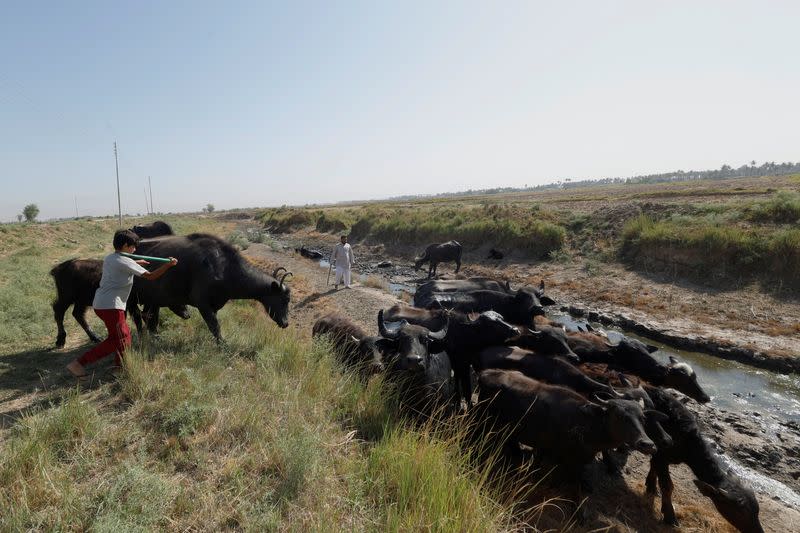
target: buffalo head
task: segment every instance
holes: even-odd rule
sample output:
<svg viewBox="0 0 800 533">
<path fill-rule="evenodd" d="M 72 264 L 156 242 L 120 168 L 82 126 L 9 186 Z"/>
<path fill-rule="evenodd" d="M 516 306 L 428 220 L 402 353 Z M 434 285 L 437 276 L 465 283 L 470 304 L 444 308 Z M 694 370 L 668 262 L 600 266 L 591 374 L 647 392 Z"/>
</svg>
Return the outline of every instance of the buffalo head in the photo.
<svg viewBox="0 0 800 533">
<path fill-rule="evenodd" d="M 520 329 L 514 326 L 505 321 L 502 315 L 494 311 L 486 311 L 479 314 L 470 320 L 469 324 L 480 332 L 481 338 L 489 342 L 493 339 L 498 343 L 501 343 L 516 336 L 520 335 Z"/>
<path fill-rule="evenodd" d="M 383 318 L 383 309 L 378 312 L 378 325 L 380 334 L 383 338 L 379 343 L 384 356 L 393 370 L 402 371 L 420 372 L 425 370 L 429 354 L 441 352 L 445 350 L 444 340 L 447 334 L 447 322 L 441 330 L 433 332 L 422 326 L 412 325 L 405 320 L 401 320 L 397 326 L 387 326 Z"/>
<path fill-rule="evenodd" d="M 693 481 L 701 493 L 711 499 L 717 509 L 723 517 L 740 531 L 744 533 L 764 533 L 758 517 L 759 505 L 753 491 L 745 487 L 729 472 L 727 476 L 719 486 L 714 486 L 697 479 Z"/>
<path fill-rule="evenodd" d="M 282 269 L 285 273 L 278 279 L 274 279 L 268 283 L 264 292 L 259 299 L 267 312 L 274 322 L 282 328 L 288 327 L 288 316 L 290 300 L 290 288 L 284 284 L 285 279 L 293 274 L 282 267 L 280 267 L 273 272 L 273 278 L 277 278 L 277 276 Z"/>
<path fill-rule="evenodd" d="M 615 441 L 622 442 L 639 451 L 646 454 L 654 454 L 657 450 L 655 443 L 648 437 L 644 428 L 646 421 L 645 413 L 657 413 L 665 420 L 666 416 L 656 411 L 644 410 L 644 402 L 638 401 L 615 399 L 604 400 L 598 397 L 594 397 L 595 403 L 586 404 L 585 408 L 591 411 L 593 415 L 598 417 L 606 427 Z"/>
<path fill-rule="evenodd" d="M 663 386 L 675 389 L 685 394 L 700 403 L 707 403 L 711 399 L 698 383 L 697 376 L 694 370 L 686 363 L 678 361 L 675 357 L 669 356 L 670 362 L 667 368 L 667 374 Z"/>
</svg>

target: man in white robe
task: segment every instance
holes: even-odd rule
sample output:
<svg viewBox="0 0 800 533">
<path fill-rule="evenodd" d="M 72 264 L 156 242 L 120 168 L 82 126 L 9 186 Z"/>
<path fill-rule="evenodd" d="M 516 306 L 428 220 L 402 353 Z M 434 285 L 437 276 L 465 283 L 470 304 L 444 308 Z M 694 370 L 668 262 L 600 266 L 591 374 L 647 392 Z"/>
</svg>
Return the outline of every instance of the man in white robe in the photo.
<svg viewBox="0 0 800 533">
<path fill-rule="evenodd" d="M 340 283 L 344 283 L 345 288 L 351 289 L 351 268 L 355 263 L 351 246 L 347 241 L 347 236 L 342 234 L 341 241 L 334 248 L 332 256 L 332 260 L 336 270 L 335 279 L 335 290 Z"/>
</svg>

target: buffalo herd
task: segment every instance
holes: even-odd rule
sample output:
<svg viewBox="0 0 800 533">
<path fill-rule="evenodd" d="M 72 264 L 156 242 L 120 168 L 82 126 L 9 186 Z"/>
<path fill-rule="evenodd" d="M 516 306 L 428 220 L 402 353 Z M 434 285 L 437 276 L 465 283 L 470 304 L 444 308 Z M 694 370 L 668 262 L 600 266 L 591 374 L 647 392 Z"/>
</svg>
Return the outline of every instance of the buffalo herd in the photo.
<svg viewBox="0 0 800 533">
<path fill-rule="evenodd" d="M 710 402 L 691 366 L 672 357 L 665 363 L 652 356 L 656 348 L 626 336 L 616 343 L 588 326 L 586 331 L 573 331 L 545 317 L 544 309 L 556 303 L 545 294 L 544 282 L 535 287 L 512 288 L 509 283 L 485 278 L 425 281 L 415 292 L 413 306 L 397 304 L 377 312 L 377 335 L 371 337 L 340 312 L 321 317 L 313 327 L 313 336 L 328 335 L 340 360 L 365 379 L 378 371 L 401 392 L 402 407 L 411 415 L 426 417 L 465 410 L 476 416 L 473 430 L 505 452 L 517 455 L 532 448 L 536 461 L 555 466 L 578 502 L 587 484 L 584 469 L 600 453 L 609 475 L 618 475 L 629 453 L 638 452 L 649 456 L 650 468 L 645 485 L 647 494 L 653 494 L 658 483 L 661 493 L 663 521 L 677 526 L 672 500 L 673 488 L 668 465 L 685 463 L 693 472 L 697 489 L 711 500 L 721 515 L 742 532 L 761 532 L 758 503 L 752 490 L 727 468 L 709 444 L 684 402 Z M 473 403 L 473 389 L 477 385 L 477 403 Z"/>
<path fill-rule="evenodd" d="M 635 451 L 651 458 L 644 490 L 652 494 L 660 487 L 664 522 L 676 525 L 669 465 L 685 463 L 695 475 L 696 488 L 712 502 L 723 517 L 742 532 L 762 532 L 755 493 L 725 467 L 703 435 L 685 401 L 710 402 L 690 365 L 672 358 L 664 364 L 652 355 L 656 348 L 626 336 L 614 344 L 600 331 L 573 331 L 545 317 L 545 308 L 556 303 L 545 294 L 545 285 L 512 288 L 508 282 L 484 278 L 427 281 L 417 288 L 412 306 L 400 304 L 377 311 L 376 332 L 370 335 L 342 313 L 330 313 L 316 320 L 311 334 L 328 337 L 341 364 L 365 381 L 379 373 L 400 392 L 401 407 L 414 417 L 468 410 L 475 418 L 480 437 L 515 455 L 531 449 L 537 461 L 555 466 L 568 485 L 579 492 L 587 487 L 584 469 L 600 453 L 610 474 L 618 474 L 628 454 Z M 174 235 L 166 223 L 133 227 L 143 238 L 136 253 L 179 259 L 175 271 L 153 282 L 135 282 L 127 308 L 141 332 L 144 323 L 151 332 L 156 329 L 161 306 L 186 319 L 189 306 L 197 308 L 215 339 L 222 339 L 216 314 L 231 298 L 259 300 L 274 323 L 287 328 L 291 290 L 283 282 L 291 274 L 281 267 L 269 275 L 251 265 L 228 242 L 208 234 Z M 68 307 L 93 342 L 99 340 L 83 320 L 100 280 L 102 261 L 75 258 L 52 268 L 58 294 L 53 309 L 58 328 L 57 347 L 65 344 L 63 317 Z M 437 263 L 455 260 L 457 272 L 461 264 L 461 244 L 453 241 L 429 246 L 414 264 L 430 263 L 429 278 L 435 275 Z"/>
</svg>

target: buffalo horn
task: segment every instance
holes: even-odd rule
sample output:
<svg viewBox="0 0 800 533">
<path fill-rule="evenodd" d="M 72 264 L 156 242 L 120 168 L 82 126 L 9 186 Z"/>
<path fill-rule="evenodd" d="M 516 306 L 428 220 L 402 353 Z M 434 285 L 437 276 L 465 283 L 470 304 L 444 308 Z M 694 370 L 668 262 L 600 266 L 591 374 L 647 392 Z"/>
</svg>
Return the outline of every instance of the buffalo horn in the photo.
<svg viewBox="0 0 800 533">
<path fill-rule="evenodd" d="M 281 277 L 280 281 L 280 285 L 283 285 L 284 283 L 285 278 L 288 276 L 293 276 L 293 273 L 288 271 Z"/>
<path fill-rule="evenodd" d="M 286 271 L 288 270 L 284 267 L 279 267 L 275 269 L 272 274 L 272 277 L 277 278 L 278 274 L 281 270 Z"/>
<path fill-rule="evenodd" d="M 592 397 L 592 401 L 596 402 L 602 405 L 607 405 L 608 401 L 599 396 L 602 393 L 595 393 Z"/>
<path fill-rule="evenodd" d="M 386 327 L 383 316 L 383 310 L 381 309 L 378 314 L 378 324 L 380 335 L 385 338 L 390 339 L 396 339 L 399 333 L 399 330 L 408 322 L 405 320 L 401 320 L 400 326 L 391 329 Z"/>
<path fill-rule="evenodd" d="M 439 330 L 435 332 L 429 332 L 428 338 L 432 340 L 442 340 L 446 337 L 449 323 L 449 317 L 445 322 L 444 326 Z"/>
</svg>

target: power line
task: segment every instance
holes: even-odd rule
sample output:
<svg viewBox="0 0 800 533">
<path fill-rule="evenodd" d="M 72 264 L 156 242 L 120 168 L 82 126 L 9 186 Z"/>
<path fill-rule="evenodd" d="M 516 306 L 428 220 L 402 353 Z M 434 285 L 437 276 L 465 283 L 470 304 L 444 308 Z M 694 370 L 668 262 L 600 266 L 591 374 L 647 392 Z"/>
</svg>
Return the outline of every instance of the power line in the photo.
<svg viewBox="0 0 800 533">
<path fill-rule="evenodd" d="M 118 161 L 117 144 L 115 140 L 114 145 L 114 153 L 115 159 L 116 177 L 117 189 L 118 203 L 119 223 L 119 227 L 122 228 L 121 202 L 119 180 Z"/>
</svg>

